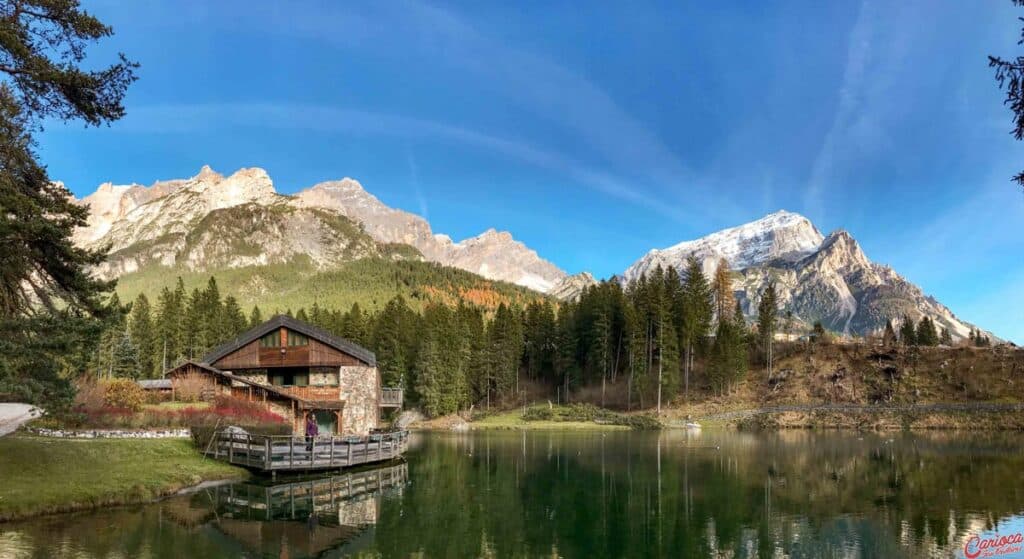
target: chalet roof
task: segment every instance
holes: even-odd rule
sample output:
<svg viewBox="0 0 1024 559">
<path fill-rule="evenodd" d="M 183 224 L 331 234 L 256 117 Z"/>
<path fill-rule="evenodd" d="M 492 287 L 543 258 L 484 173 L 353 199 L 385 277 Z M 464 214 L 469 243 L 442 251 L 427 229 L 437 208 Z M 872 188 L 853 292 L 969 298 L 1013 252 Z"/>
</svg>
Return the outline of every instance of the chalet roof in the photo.
<svg viewBox="0 0 1024 559">
<path fill-rule="evenodd" d="M 307 407 L 310 403 L 309 401 L 273 386 L 257 382 L 244 377 L 237 376 L 229 372 L 218 369 L 208 364 L 191 361 L 186 361 L 167 372 L 165 376 L 170 377 L 174 376 L 179 370 L 186 370 L 189 366 L 193 366 L 229 381 L 233 381 L 265 391 L 271 396 L 275 396 L 284 400 L 295 401 Z"/>
<path fill-rule="evenodd" d="M 147 379 L 145 380 L 138 380 L 137 383 L 140 387 L 146 390 L 155 390 L 166 389 L 168 390 L 172 388 L 172 384 L 170 379 Z"/>
<path fill-rule="evenodd" d="M 298 332 L 352 356 L 372 366 L 376 365 L 375 354 L 371 351 L 350 341 L 332 334 L 326 330 L 283 314 L 273 316 L 267 321 L 245 332 L 215 348 L 201 359 L 201 363 L 209 365 L 250 343 L 275 330 L 282 327 Z"/>
</svg>

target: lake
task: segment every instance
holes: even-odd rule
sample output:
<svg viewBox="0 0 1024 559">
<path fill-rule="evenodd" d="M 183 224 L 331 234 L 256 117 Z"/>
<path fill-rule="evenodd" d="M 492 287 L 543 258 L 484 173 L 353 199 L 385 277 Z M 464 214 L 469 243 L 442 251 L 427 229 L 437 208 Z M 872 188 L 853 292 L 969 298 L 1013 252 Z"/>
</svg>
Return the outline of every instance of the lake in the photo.
<svg viewBox="0 0 1024 559">
<path fill-rule="evenodd" d="M 1024 437 L 1018 434 L 932 433 L 918 434 L 790 431 L 761 433 L 665 431 L 661 432 L 478 432 L 466 434 L 415 434 L 405 462 L 349 473 L 212 487 L 152 504 L 0 524 L 0 558 L 241 557 L 672 557 L 885 557 L 962 557 L 965 544 L 972 555 L 990 538 L 1024 532 Z M 1009 543 L 1000 557 L 1024 557 Z"/>
</svg>

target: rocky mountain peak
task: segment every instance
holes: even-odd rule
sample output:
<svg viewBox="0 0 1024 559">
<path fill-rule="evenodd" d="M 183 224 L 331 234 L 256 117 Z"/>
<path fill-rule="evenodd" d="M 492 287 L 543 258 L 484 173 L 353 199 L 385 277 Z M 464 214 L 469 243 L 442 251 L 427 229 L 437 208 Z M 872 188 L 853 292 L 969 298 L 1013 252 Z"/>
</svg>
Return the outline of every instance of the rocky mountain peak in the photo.
<svg viewBox="0 0 1024 559">
<path fill-rule="evenodd" d="M 782 210 L 752 222 L 646 254 L 627 270 L 622 281 L 629 281 L 659 265 L 684 271 L 687 257 L 692 255 L 700 260 L 706 274 L 713 273 L 719 258 L 725 258 L 737 274 L 734 289 L 744 311 L 752 316 L 768 283 L 775 283 L 783 309 L 808 326 L 819 320 L 826 328 L 848 335 L 876 333 L 883 327 L 886 321 L 908 315 L 915 320 L 928 315 L 942 328 L 948 328 L 955 339 L 966 336 L 972 326 L 960 320 L 947 308 L 887 267 L 872 263 L 849 231 L 839 229 L 824 237 L 805 216 Z"/>
<path fill-rule="evenodd" d="M 204 164 L 198 173 L 190 179 L 194 181 L 211 182 L 218 182 L 223 179 L 223 175 L 213 170 L 208 164 Z"/>
<path fill-rule="evenodd" d="M 578 300 L 583 292 L 588 288 L 599 283 L 590 272 L 582 272 L 576 274 L 570 275 L 563 278 L 554 284 L 548 292 L 551 295 L 561 300 L 572 301 Z"/>
<path fill-rule="evenodd" d="M 664 268 L 671 266 L 679 268 L 691 254 L 701 261 L 706 274 L 712 273 L 722 257 L 736 270 L 776 260 L 794 261 L 813 253 L 821 244 L 824 238 L 815 226 L 803 215 L 781 210 L 751 222 L 719 231 L 698 239 L 682 242 L 668 248 L 652 250 L 626 270 L 623 277 L 627 281 L 634 279 L 660 265 Z"/>
<path fill-rule="evenodd" d="M 312 210 L 335 212 L 359 224 L 368 236 L 378 243 L 411 245 L 427 260 L 473 272 L 490 279 L 512 282 L 540 291 L 546 291 L 566 274 L 513 238 L 511 234 L 490 229 L 477 236 L 454 244 L 448 236 L 434 234 L 428 222 L 420 216 L 387 206 L 352 178 L 322 182 L 291 196 L 278 196 L 266 171 L 257 167 L 240 169 L 226 178 L 206 164 L 192 178 L 159 182 L 150 187 L 105 185 L 81 202 L 90 206 L 90 226 L 76 230 L 76 243 L 93 248 L 107 243 L 113 247 L 112 256 L 122 251 L 133 255 L 136 248 L 143 247 L 150 253 L 155 240 L 167 241 L 158 258 L 165 263 L 172 263 L 182 256 L 186 240 L 200 228 L 207 228 L 206 219 L 212 212 L 234 208 L 232 215 L 265 215 L 261 208 L 272 206 L 298 211 L 306 221 L 295 219 L 292 223 L 307 228 L 305 235 L 319 235 L 323 227 L 309 223 L 317 215 Z M 118 256 L 121 262 L 111 262 L 107 269 L 111 277 L 131 271 L 141 264 L 137 257 Z M 189 264 L 201 269 L 204 253 L 190 249 Z M 222 253 L 215 262 L 248 262 L 243 258 L 228 258 Z M 296 248 L 290 244 L 281 250 Z M 317 248 L 318 253 L 331 252 Z M 264 247 L 264 253 L 273 247 Z"/>
<path fill-rule="evenodd" d="M 510 233 L 506 231 L 498 231 L 494 228 L 489 228 L 478 236 L 467 239 L 458 244 L 462 245 L 477 244 L 502 245 L 516 242 Z"/>
<path fill-rule="evenodd" d="M 269 176 L 265 170 L 257 167 L 240 169 L 231 175 L 225 178 L 221 175 L 212 171 L 203 172 L 209 168 L 204 166 L 204 171 L 189 181 L 188 188 L 208 200 L 212 209 L 224 208 L 252 202 L 267 203 L 273 202 L 276 197 L 276 192 Z"/>
</svg>

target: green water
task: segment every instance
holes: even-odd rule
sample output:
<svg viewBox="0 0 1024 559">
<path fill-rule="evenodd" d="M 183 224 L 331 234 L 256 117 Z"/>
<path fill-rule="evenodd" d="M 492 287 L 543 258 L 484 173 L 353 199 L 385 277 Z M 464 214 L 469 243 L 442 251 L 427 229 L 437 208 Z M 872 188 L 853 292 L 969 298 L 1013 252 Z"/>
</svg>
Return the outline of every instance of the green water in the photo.
<svg viewBox="0 0 1024 559">
<path fill-rule="evenodd" d="M 374 471 L 271 483 L 214 487 L 146 506 L 121 508 L 0 525 L 0 558 L 245 557 L 736 557 L 959 557 L 970 536 L 1024 532 L 1024 438 L 1018 435 L 802 433 L 628 433 L 489 432 L 460 435 L 415 435 L 405 463 Z M 1024 557 L 1015 551 L 1000 557 Z"/>
</svg>

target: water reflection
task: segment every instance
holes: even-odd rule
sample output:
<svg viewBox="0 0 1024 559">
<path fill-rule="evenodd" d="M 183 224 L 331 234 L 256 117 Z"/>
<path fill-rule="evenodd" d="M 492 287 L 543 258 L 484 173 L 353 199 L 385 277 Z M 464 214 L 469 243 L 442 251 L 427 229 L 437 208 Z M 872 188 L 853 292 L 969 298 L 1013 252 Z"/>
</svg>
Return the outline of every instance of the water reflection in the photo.
<svg viewBox="0 0 1024 559">
<path fill-rule="evenodd" d="M 0 557 L 348 557 L 715 557 L 750 558 L 948 557 L 957 555 L 970 538 L 1024 531 L 1023 437 L 1019 435 L 818 433 L 807 431 L 754 434 L 679 431 L 656 434 L 620 432 L 603 433 L 507 432 L 420 435 L 413 439 L 407 465 L 285 484 L 245 484 L 210 489 L 150 506 L 52 518 L 0 526 Z"/>
<path fill-rule="evenodd" d="M 403 464 L 333 476 L 293 480 L 280 483 L 245 483 L 210 487 L 144 507 L 125 508 L 104 512 L 49 517 L 33 521 L 0 526 L 0 559 L 30 557 L 275 557 L 286 558 L 319 557 L 329 553 L 345 555 L 359 552 L 370 540 L 379 515 L 381 499 L 386 495 L 399 497 L 408 480 L 408 467 Z"/>
</svg>

